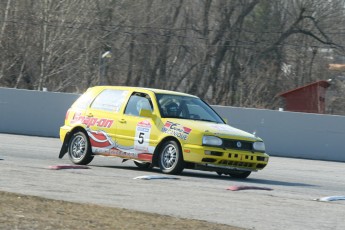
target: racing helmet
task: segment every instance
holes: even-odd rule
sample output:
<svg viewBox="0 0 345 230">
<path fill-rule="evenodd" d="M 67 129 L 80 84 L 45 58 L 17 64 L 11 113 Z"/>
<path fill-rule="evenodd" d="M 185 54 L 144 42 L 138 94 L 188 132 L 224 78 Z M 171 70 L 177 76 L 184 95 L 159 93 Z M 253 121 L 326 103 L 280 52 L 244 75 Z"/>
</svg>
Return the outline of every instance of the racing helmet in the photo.
<svg viewBox="0 0 345 230">
<path fill-rule="evenodd" d="M 171 102 L 165 106 L 166 110 L 167 116 L 176 117 L 178 116 L 178 113 L 179 107 L 175 102 Z"/>
</svg>

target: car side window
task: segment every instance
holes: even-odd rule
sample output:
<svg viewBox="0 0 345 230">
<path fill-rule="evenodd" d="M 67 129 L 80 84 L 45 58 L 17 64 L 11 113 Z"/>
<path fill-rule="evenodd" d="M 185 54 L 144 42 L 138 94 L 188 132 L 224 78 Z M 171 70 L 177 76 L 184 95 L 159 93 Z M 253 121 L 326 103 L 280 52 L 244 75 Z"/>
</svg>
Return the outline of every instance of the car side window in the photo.
<svg viewBox="0 0 345 230">
<path fill-rule="evenodd" d="M 82 95 L 73 103 L 72 108 L 85 109 L 89 106 L 93 98 L 92 95 L 92 91 L 90 90 L 86 92 Z"/>
<path fill-rule="evenodd" d="M 147 94 L 141 93 L 133 93 L 130 98 L 128 102 L 125 110 L 125 114 L 135 116 L 139 116 L 141 109 L 144 109 L 148 110 L 153 111 L 152 103 L 150 98 Z"/>
<path fill-rule="evenodd" d="M 120 109 L 125 99 L 128 94 L 128 91 L 107 89 L 107 90 L 102 91 L 95 99 L 91 105 L 91 108 L 94 109 L 107 111 L 114 112 L 119 112 Z"/>
</svg>

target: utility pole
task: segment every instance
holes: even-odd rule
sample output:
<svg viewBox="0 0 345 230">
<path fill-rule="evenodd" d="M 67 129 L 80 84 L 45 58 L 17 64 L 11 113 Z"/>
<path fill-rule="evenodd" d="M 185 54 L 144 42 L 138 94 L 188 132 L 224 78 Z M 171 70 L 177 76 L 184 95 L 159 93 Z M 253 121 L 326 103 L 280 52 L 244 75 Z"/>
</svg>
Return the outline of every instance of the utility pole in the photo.
<svg viewBox="0 0 345 230">
<path fill-rule="evenodd" d="M 112 56 L 112 55 L 111 51 L 107 51 L 105 52 L 100 54 L 99 63 L 99 85 L 106 85 L 108 83 L 106 78 L 107 60 L 108 58 L 109 60 Z"/>
</svg>

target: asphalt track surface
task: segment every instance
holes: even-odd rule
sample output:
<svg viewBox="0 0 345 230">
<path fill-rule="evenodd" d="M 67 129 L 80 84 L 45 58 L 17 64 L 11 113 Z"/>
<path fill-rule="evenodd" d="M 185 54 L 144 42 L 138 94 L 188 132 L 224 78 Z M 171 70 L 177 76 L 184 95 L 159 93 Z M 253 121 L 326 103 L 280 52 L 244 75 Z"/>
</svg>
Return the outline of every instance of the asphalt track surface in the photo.
<svg viewBox="0 0 345 230">
<path fill-rule="evenodd" d="M 147 175 L 162 175 L 157 169 L 146 171 L 140 170 L 131 162 L 121 163 L 121 159 L 113 158 L 96 157 L 90 164 L 90 169 L 75 169 L 51 170 L 48 166 L 67 164 L 71 164 L 67 156 L 62 159 L 57 159 L 61 144 L 58 138 L 46 138 L 4 134 L 0 134 L 0 190 L 82 203 L 92 203 L 107 206 L 117 207 L 187 218 L 203 220 L 251 229 L 345 229 L 345 200 L 339 201 L 323 202 L 313 200 L 328 196 L 345 196 L 345 163 L 285 158 L 271 157 L 269 164 L 264 170 L 253 174 L 247 180 L 236 180 L 226 176 L 219 177 L 216 173 L 189 170 L 185 170 L 176 180 L 134 180 L 135 177 Z M 226 189 L 235 185 L 268 187 L 274 190 L 253 190 L 231 191 Z"/>
</svg>

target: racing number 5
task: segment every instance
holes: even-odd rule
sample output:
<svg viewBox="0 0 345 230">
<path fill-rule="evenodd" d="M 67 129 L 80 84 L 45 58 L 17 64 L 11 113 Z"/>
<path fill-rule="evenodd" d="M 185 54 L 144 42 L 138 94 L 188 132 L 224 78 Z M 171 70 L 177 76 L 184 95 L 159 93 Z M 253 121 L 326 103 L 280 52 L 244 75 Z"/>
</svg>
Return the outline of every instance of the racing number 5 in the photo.
<svg viewBox="0 0 345 230">
<path fill-rule="evenodd" d="M 143 144 L 144 142 L 144 133 L 142 132 L 139 133 L 139 138 L 138 142 L 139 144 Z"/>
</svg>

